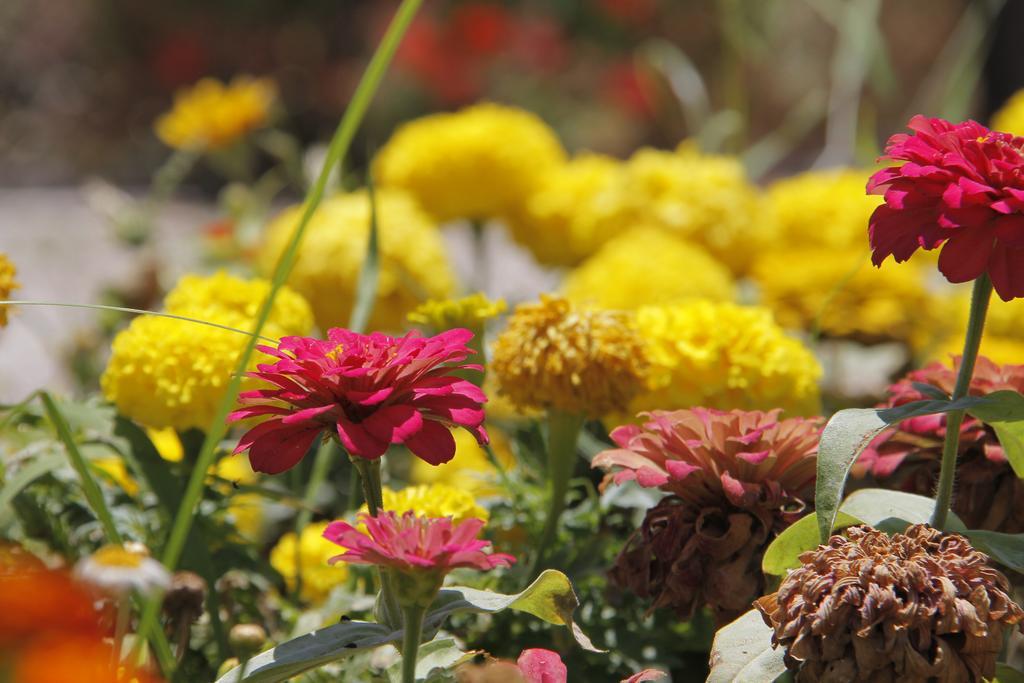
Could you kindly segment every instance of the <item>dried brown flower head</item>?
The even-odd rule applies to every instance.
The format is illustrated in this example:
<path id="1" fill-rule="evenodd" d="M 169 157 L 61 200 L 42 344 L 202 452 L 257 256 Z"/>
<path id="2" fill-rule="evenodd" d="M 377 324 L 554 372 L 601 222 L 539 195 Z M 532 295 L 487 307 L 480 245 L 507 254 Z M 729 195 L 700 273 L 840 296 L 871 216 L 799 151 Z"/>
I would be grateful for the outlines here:
<path id="1" fill-rule="evenodd" d="M 1012 470 L 992 428 L 968 415 L 962 425 L 956 477 L 957 490 L 952 509 L 971 529 L 984 529 L 1008 533 L 1024 533 L 1024 506 L 1014 503 L 1024 497 L 1024 483 Z M 927 496 L 932 494 L 938 475 L 946 429 L 946 414 L 936 414 L 904 420 L 896 430 L 885 432 L 866 449 L 854 469 L 855 476 L 870 473 L 884 488 L 895 488 Z M 888 400 L 880 407 L 892 407 L 928 398 L 915 387 L 914 382 L 937 386 L 947 393 L 952 393 L 960 363 L 958 356 L 951 365 L 932 363 L 908 375 L 888 388 Z M 1001 390 L 1024 392 L 1024 365 L 999 365 L 979 356 L 968 394 L 978 396 Z"/>
<path id="2" fill-rule="evenodd" d="M 821 681 L 923 683 L 927 681 L 978 683 L 993 676 L 1004 628 L 1024 620 L 1024 611 L 1008 596 L 1008 579 L 989 565 L 987 556 L 975 550 L 963 536 L 943 533 L 925 525 L 913 525 L 901 534 L 889 535 L 867 527 L 854 527 L 830 539 L 829 544 L 801 555 L 802 566 L 785 577 L 778 591 L 755 602 L 767 624 L 774 629 L 773 643 L 785 648 L 787 664 L 799 682 Z"/>
<path id="3" fill-rule="evenodd" d="M 750 602 L 764 591 L 764 579 L 759 566 L 766 547 L 781 531 L 807 511 L 813 499 L 819 420 L 779 419 L 779 412 L 697 410 L 653 411 L 644 426 L 628 425 L 615 429 L 610 436 L 619 447 L 596 455 L 593 466 L 609 469 L 608 481 L 634 480 L 642 486 L 658 488 L 670 494 L 648 512 L 640 529 L 630 538 L 609 575 L 614 585 L 654 601 L 651 608 L 673 607 L 682 618 L 689 618 L 695 610 L 708 604 L 722 623 L 748 609 Z"/>

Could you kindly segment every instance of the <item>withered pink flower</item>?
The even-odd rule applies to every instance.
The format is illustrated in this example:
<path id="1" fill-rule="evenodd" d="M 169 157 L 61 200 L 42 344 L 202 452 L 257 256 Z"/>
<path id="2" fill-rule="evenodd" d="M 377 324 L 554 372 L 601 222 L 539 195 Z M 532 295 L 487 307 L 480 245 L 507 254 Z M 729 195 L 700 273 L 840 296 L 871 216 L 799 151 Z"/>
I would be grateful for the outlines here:
<path id="1" fill-rule="evenodd" d="M 243 407 L 229 415 L 229 421 L 270 417 L 244 434 L 234 452 L 248 451 L 253 470 L 276 474 L 291 468 L 304 456 L 316 438 L 326 432 L 335 434 L 351 455 L 368 459 L 380 458 L 391 444 L 404 444 L 414 455 L 435 466 L 453 459 L 456 446 L 449 426 L 466 427 L 482 445 L 489 439 L 483 425 L 485 394 L 471 382 L 455 375 L 456 371 L 481 367 L 462 363 L 474 352 L 466 346 L 473 332 L 455 328 L 433 337 L 419 337 L 412 333 L 398 339 L 379 333 L 363 335 L 339 328 L 329 329 L 327 340 L 302 337 L 284 337 L 277 347 L 258 346 L 261 351 L 279 359 L 274 363 L 257 365 L 257 371 L 246 373 L 273 386 L 239 394 Z"/>
<path id="2" fill-rule="evenodd" d="M 614 585 L 654 600 L 651 610 L 670 605 L 685 619 L 707 604 L 723 622 L 746 610 L 765 585 L 759 566 L 766 546 L 786 527 L 808 511 L 813 499 L 820 421 L 800 418 L 779 419 L 779 411 L 721 411 L 698 408 L 689 410 L 651 412 L 642 427 L 632 425 L 616 428 L 610 436 L 619 447 L 596 455 L 593 465 L 609 470 L 608 478 L 617 484 L 631 479 L 646 487 L 656 487 L 670 494 L 649 510 L 640 529 L 631 536 L 609 575 Z"/>
<path id="3" fill-rule="evenodd" d="M 756 601 L 766 623 L 773 628 L 773 644 L 785 648 L 786 662 L 799 683 L 823 681 L 898 681 L 905 683 L 936 681 L 980 683 L 993 677 L 1004 628 L 1021 623 L 1024 612 L 1009 596 L 1009 584 L 1005 576 L 988 565 L 988 557 L 974 549 L 964 537 L 940 532 L 925 525 L 915 525 L 893 536 L 865 527 L 848 528 L 845 536 L 833 536 L 827 545 L 801 555 L 802 566 L 789 573 L 776 592 Z"/>
<path id="4" fill-rule="evenodd" d="M 363 513 L 358 518 L 365 527 L 365 531 L 344 521 L 335 521 L 328 525 L 323 534 L 324 538 L 344 548 L 346 552 L 330 559 L 331 564 L 338 562 L 373 565 L 396 572 L 400 580 L 398 590 L 400 603 L 429 605 L 447 574 L 457 568 L 470 568 L 485 571 L 515 563 L 515 558 L 507 554 L 483 552 L 492 544 L 477 538 L 485 523 L 473 517 L 456 524 L 450 517 L 439 518 L 419 516 L 412 512 L 399 515 L 393 511 L 380 511 L 376 517 Z"/>
<path id="5" fill-rule="evenodd" d="M 524 649 L 517 660 L 517 665 L 524 677 L 526 683 L 566 683 L 568 676 L 567 668 L 558 654 L 552 651 L 540 648 Z"/>
<path id="6" fill-rule="evenodd" d="M 1024 532 L 1024 509 L 1017 503 L 1024 494 L 1024 484 L 1012 470 L 993 430 L 982 422 L 968 415 L 961 426 L 953 511 L 971 528 L 1013 533 Z M 946 429 L 946 414 L 935 414 L 903 420 L 895 429 L 884 432 L 864 451 L 853 469 L 854 476 L 872 475 L 881 485 L 927 496 L 932 495 L 938 475 Z M 912 372 L 888 388 L 888 399 L 878 407 L 893 407 L 928 398 L 915 387 L 914 383 L 930 384 L 952 394 L 961 360 L 957 356 L 950 365 L 935 362 Z M 998 365 L 984 357 L 978 357 L 968 395 L 979 396 L 1002 390 L 1024 391 L 1024 365 Z"/>

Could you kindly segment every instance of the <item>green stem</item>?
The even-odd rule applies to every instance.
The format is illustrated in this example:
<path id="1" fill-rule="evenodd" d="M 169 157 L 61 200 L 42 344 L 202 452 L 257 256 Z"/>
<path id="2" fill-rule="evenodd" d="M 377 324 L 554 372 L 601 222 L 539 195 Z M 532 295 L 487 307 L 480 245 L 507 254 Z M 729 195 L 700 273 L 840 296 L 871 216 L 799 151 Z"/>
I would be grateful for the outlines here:
<path id="1" fill-rule="evenodd" d="M 217 448 L 227 430 L 225 420 L 235 403 L 243 374 L 248 367 L 259 335 L 269 317 L 276 296 L 285 282 L 296 260 L 303 234 L 325 193 L 330 173 L 344 158 L 395 53 L 422 0 L 403 0 L 361 79 L 333 137 L 319 175 L 306 197 L 302 214 L 290 241 L 274 271 L 270 290 L 259 310 L 251 337 L 242 352 L 209 428 L 196 465 L 190 478 L 161 559 L 168 570 L 173 570 L 179 561 L 203 491 L 205 475 L 216 456 Z M 140 637 L 146 637 L 157 632 L 157 622 L 161 601 L 151 598 L 143 612 L 140 627 Z"/>
<path id="2" fill-rule="evenodd" d="M 381 459 L 369 460 L 355 456 L 349 456 L 359 474 L 368 511 L 370 515 L 376 517 L 383 509 L 381 474 Z M 402 612 L 397 599 L 397 594 L 391 573 L 382 567 L 377 567 L 385 622 L 390 626 L 397 626 L 400 622 Z"/>
<path id="3" fill-rule="evenodd" d="M 576 465 L 577 443 L 584 419 L 582 415 L 564 413 L 552 409 L 548 414 L 547 473 L 550 484 L 549 510 L 538 546 L 531 574 L 534 575 L 544 567 L 546 551 L 555 537 L 561 516 L 565 509 L 569 483 Z"/>
<path id="4" fill-rule="evenodd" d="M 403 623 L 404 627 L 402 653 L 402 683 L 416 683 L 416 670 L 418 649 L 422 638 L 423 620 L 425 613 L 425 609 L 418 606 L 410 606 L 403 609 Z"/>
<path id="5" fill-rule="evenodd" d="M 118 605 L 115 626 L 113 649 L 112 656 L 115 663 L 120 662 L 123 655 L 124 638 L 128 625 L 131 613 L 131 600 L 128 594 L 118 595 Z"/>
<path id="6" fill-rule="evenodd" d="M 967 396 L 982 337 L 986 315 L 992 290 L 992 285 L 987 273 L 975 280 L 963 352 L 954 390 L 951 399 L 955 401 Z M 965 414 L 964 410 L 947 412 L 946 423 L 946 431 L 939 479 L 936 496 L 936 505 L 931 522 L 933 527 L 944 531 L 946 525 L 953 494 L 956 466 L 960 437 L 960 430 Z"/>

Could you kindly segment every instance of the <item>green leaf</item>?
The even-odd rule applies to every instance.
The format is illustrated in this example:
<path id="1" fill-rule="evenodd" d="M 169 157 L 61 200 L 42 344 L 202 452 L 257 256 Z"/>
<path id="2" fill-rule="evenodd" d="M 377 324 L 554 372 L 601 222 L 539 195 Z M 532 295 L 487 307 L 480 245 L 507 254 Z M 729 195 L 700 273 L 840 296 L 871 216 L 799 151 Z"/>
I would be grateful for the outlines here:
<path id="1" fill-rule="evenodd" d="M 810 513 L 785 529 L 766 549 L 762 562 L 762 571 L 766 574 L 783 577 L 789 570 L 800 566 L 799 556 L 804 552 L 817 548 L 820 543 L 816 513 Z M 835 528 L 840 529 L 862 523 L 862 520 L 840 511 L 836 517 Z"/>
<path id="2" fill-rule="evenodd" d="M 244 667 L 236 667 L 219 678 L 216 683 L 236 683 L 242 681 L 253 683 L 275 683 L 286 680 L 303 672 L 371 648 L 399 640 L 402 632 L 394 632 L 382 625 L 368 622 L 350 621 L 322 628 L 283 643 L 248 660 Z"/>
<path id="3" fill-rule="evenodd" d="M 380 268 L 379 259 L 379 232 L 378 209 L 375 190 L 371 173 L 367 173 L 367 192 L 370 205 L 370 220 L 367 251 L 360 273 L 355 296 L 355 301 L 350 317 L 349 328 L 356 332 L 365 332 L 373 310 L 377 295 Z"/>
<path id="4" fill-rule="evenodd" d="M 1024 683 L 1024 673 L 1014 668 L 1007 664 L 999 663 L 996 667 L 996 676 L 991 683 Z"/>
<path id="5" fill-rule="evenodd" d="M 930 384 L 919 382 L 911 382 L 912 387 L 925 396 L 935 400 L 946 401 L 950 399 L 949 395 L 939 387 Z"/>
<path id="6" fill-rule="evenodd" d="M 787 672 L 783 657 L 783 650 L 773 648 L 771 643 L 772 629 L 765 624 L 758 610 L 751 610 L 718 631 L 715 636 L 710 655 L 711 670 L 706 683 L 764 683 L 774 681 Z"/>
<path id="7" fill-rule="evenodd" d="M 1000 390 L 977 398 L 979 402 L 967 408 L 970 414 L 986 423 L 1003 422 L 1017 422 L 1024 421 L 1024 395 L 1018 392 L 1010 390 Z"/>
<path id="8" fill-rule="evenodd" d="M 527 613 L 549 623 L 568 627 L 581 647 L 592 652 L 604 652 L 594 646 L 590 640 L 574 622 L 573 615 L 580 604 L 569 579 L 562 572 L 550 569 L 545 571 L 521 593 L 510 595 L 464 587 L 450 587 L 443 589 L 425 619 L 425 625 L 437 627 L 453 612 L 471 612 L 492 613 L 510 609 Z"/>
<path id="9" fill-rule="evenodd" d="M 249 660 L 243 673 L 239 666 L 220 678 L 216 683 L 276 683 L 362 650 L 402 640 L 402 630 L 392 632 L 384 625 L 353 621 L 329 626 L 288 641 Z M 440 627 L 450 614 L 462 612 L 492 613 L 511 609 L 531 614 L 549 623 L 568 626 L 583 649 L 601 653 L 573 622 L 573 614 L 579 603 L 568 578 L 557 570 L 546 570 L 521 593 L 510 595 L 461 587 L 449 587 L 442 590 L 424 621 L 424 630 L 429 632 Z"/>
<path id="10" fill-rule="evenodd" d="M 989 423 L 993 428 L 1008 460 L 1015 474 L 1020 478 L 1024 478 L 1024 422 L 1016 421 L 1014 422 L 997 422 Z"/>
<path id="11" fill-rule="evenodd" d="M 466 652 L 459 648 L 454 639 L 444 638 L 431 641 L 420 646 L 417 655 L 417 663 L 415 675 L 417 681 L 443 680 L 445 672 L 475 656 L 476 652 Z M 401 683 L 401 660 L 388 668 L 388 675 L 393 683 Z"/>
<path id="12" fill-rule="evenodd" d="M 960 532 L 967 536 L 975 548 L 985 553 L 1003 565 L 1018 572 L 1024 571 L 1024 534 L 1009 534 L 983 530 L 969 530 Z"/>
<path id="13" fill-rule="evenodd" d="M 17 494 L 37 479 L 52 471 L 61 467 L 66 459 L 62 454 L 50 453 L 36 456 L 18 468 L 13 476 L 7 478 L 0 490 L 0 520 L 4 520 L 8 514 L 14 512 L 11 504 Z"/>
<path id="14" fill-rule="evenodd" d="M 928 522 L 934 508 L 934 500 L 924 496 L 897 491 L 878 489 L 863 489 L 854 492 L 842 502 L 834 524 L 836 530 L 859 524 L 865 524 L 888 532 L 894 530 L 886 524 L 898 520 L 895 529 L 901 531 L 909 524 Z M 799 566 L 799 554 L 817 548 L 820 543 L 817 527 L 817 515 L 811 512 L 783 531 L 767 548 L 762 563 L 764 573 L 776 576 L 784 576 L 788 570 Z M 948 523 L 949 530 L 964 534 L 966 530 L 961 520 L 951 513 Z"/>
<path id="15" fill-rule="evenodd" d="M 972 408 L 997 403 L 986 397 L 967 397 L 956 401 L 926 400 L 912 402 L 895 408 L 877 409 L 853 409 L 841 410 L 834 414 L 822 432 L 817 459 L 817 480 L 815 498 L 815 506 L 818 516 L 819 538 L 824 543 L 831 534 L 849 471 L 861 453 L 882 430 L 891 425 L 912 417 Z"/>

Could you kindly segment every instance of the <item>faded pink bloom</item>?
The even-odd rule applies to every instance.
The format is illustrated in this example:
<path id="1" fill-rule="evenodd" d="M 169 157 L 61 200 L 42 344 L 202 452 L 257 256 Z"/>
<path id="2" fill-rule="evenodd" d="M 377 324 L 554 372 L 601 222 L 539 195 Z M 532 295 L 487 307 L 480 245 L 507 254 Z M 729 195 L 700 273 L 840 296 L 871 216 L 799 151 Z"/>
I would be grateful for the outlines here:
<path id="1" fill-rule="evenodd" d="M 883 194 L 886 202 L 877 208 L 870 219 L 869 238 L 876 267 L 891 254 L 897 262 L 907 261 L 916 250 L 941 248 L 937 267 L 951 283 L 967 282 L 987 273 L 1000 297 L 1005 301 L 1024 296 L 1024 137 L 993 131 L 973 121 L 954 124 L 945 120 L 917 115 L 907 124 L 912 133 L 893 135 L 889 140 L 883 157 L 897 163 L 873 174 L 867 185 L 868 193 Z"/>
<path id="2" fill-rule="evenodd" d="M 420 337 L 412 333 L 398 339 L 379 333 L 363 335 L 339 328 L 329 329 L 327 340 L 303 337 L 283 337 L 277 348 L 259 346 L 260 351 L 280 359 L 273 363 L 257 365 L 258 371 L 247 373 L 274 386 L 240 393 L 240 402 L 247 405 L 229 415 L 229 421 L 272 416 L 244 434 L 234 452 L 248 451 L 253 470 L 274 474 L 290 469 L 304 456 L 314 441 L 327 430 L 336 435 L 351 455 L 369 459 L 380 458 L 391 444 L 404 444 L 416 456 L 435 466 L 453 458 L 456 444 L 448 426 L 464 426 L 483 444 L 489 440 L 483 425 L 485 395 L 476 385 L 455 375 L 454 371 L 481 367 L 461 363 L 474 352 L 466 346 L 473 334 L 467 329 L 452 329 L 433 337 Z"/>
<path id="3" fill-rule="evenodd" d="M 420 517 L 409 511 L 400 516 L 393 511 L 382 511 L 375 517 L 363 513 L 359 517 L 366 528 L 366 533 L 342 520 L 329 524 L 324 533 L 326 539 L 344 548 L 348 551 L 330 559 L 330 563 L 342 561 L 352 564 L 367 564 L 390 568 L 405 574 L 428 573 L 446 574 L 454 569 L 464 567 L 485 571 L 498 567 L 511 565 L 516 559 L 508 554 L 488 554 L 483 551 L 490 546 L 490 542 L 476 538 L 484 526 L 483 520 L 471 518 L 457 524 L 449 517 L 442 518 Z"/>
<path id="4" fill-rule="evenodd" d="M 665 672 L 654 669 L 645 669 L 621 681 L 621 683 L 642 683 L 650 681 L 654 681 L 664 679 L 667 675 Z"/>
<path id="5" fill-rule="evenodd" d="M 545 649 L 535 648 L 523 650 L 518 659 L 517 664 L 527 683 L 567 683 L 567 668 L 557 653 Z"/>

